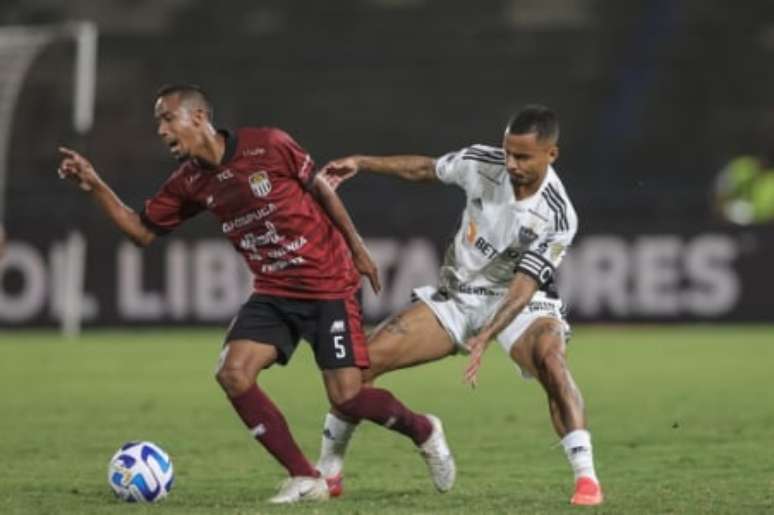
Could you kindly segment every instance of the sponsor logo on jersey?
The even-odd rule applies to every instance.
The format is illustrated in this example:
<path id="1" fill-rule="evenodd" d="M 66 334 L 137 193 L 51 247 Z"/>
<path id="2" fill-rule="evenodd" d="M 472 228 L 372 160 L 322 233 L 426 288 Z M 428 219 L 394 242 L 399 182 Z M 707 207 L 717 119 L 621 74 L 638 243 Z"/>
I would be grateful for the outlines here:
<path id="1" fill-rule="evenodd" d="M 259 221 L 275 212 L 278 209 L 274 203 L 270 203 L 265 206 L 256 210 L 223 223 L 222 226 L 222 231 L 228 234 L 234 230 L 246 227 L 254 223 Z"/>
<path id="2" fill-rule="evenodd" d="M 281 260 L 274 262 L 270 264 L 266 264 L 262 265 L 261 270 L 262 273 L 272 273 L 283 270 L 289 266 L 294 265 L 292 266 L 304 264 L 306 262 L 302 256 L 298 256 L 288 260 Z"/>
<path id="3" fill-rule="evenodd" d="M 266 171 L 261 170 L 250 175 L 249 180 L 250 187 L 254 195 L 262 198 L 267 196 L 272 189 L 272 185 L 269 179 L 268 174 Z"/>
<path id="4" fill-rule="evenodd" d="M 482 237 L 478 237 L 474 244 L 476 248 L 484 254 L 487 258 L 491 259 L 495 257 L 498 253 L 494 246 Z"/>
<path id="5" fill-rule="evenodd" d="M 518 236 L 519 242 L 522 246 L 528 246 L 538 238 L 537 234 L 532 228 L 528 227 L 522 226 L 519 230 Z"/>
<path id="6" fill-rule="evenodd" d="M 543 301 L 530 301 L 527 306 L 528 311 L 533 312 L 543 311 L 546 312 L 553 312 L 557 311 L 557 305 L 554 303 Z"/>
<path id="7" fill-rule="evenodd" d="M 275 226 L 270 221 L 265 221 L 266 232 L 261 234 L 251 233 L 247 233 L 243 235 L 240 241 L 240 246 L 243 250 L 248 251 L 256 252 L 259 247 L 271 244 L 276 244 L 283 240 L 284 236 L 278 234 Z"/>
<path id="8" fill-rule="evenodd" d="M 466 235 L 466 239 L 469 244 L 474 244 L 477 234 L 477 226 L 474 221 L 470 221 L 467 228 Z"/>
<path id="9" fill-rule="evenodd" d="M 346 331 L 346 327 L 344 321 L 345 320 L 334 320 L 330 328 L 330 333 L 332 334 L 343 333 Z"/>
<path id="10" fill-rule="evenodd" d="M 255 147 L 257 148 L 246 149 L 242 151 L 243 156 L 248 157 L 262 155 L 265 153 L 265 149 L 261 147 Z"/>
<path id="11" fill-rule="evenodd" d="M 216 177 L 219 182 L 222 182 L 234 178 L 234 174 L 233 173 L 230 169 L 227 169 L 217 174 Z"/>

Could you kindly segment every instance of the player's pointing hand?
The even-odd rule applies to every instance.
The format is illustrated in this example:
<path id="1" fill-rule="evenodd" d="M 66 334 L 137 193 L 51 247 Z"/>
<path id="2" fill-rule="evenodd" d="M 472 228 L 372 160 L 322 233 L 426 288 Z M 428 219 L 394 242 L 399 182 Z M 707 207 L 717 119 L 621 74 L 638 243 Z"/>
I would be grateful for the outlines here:
<path id="1" fill-rule="evenodd" d="M 77 152 L 66 147 L 59 147 L 59 152 L 64 155 L 57 170 L 58 175 L 62 179 L 68 179 L 74 181 L 83 191 L 92 191 L 97 184 L 99 183 L 100 179 L 93 166 L 89 161 Z"/>

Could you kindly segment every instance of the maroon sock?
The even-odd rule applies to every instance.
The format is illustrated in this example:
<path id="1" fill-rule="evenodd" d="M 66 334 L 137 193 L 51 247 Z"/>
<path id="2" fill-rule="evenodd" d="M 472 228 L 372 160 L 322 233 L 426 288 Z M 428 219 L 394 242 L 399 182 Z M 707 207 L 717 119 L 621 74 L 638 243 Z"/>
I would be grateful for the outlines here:
<path id="1" fill-rule="evenodd" d="M 247 391 L 233 398 L 229 398 L 235 410 L 254 436 L 287 470 L 290 476 L 309 476 L 318 477 L 319 473 L 308 461 L 294 440 L 282 414 L 269 398 L 258 388 L 257 384 L 253 384 Z"/>
<path id="2" fill-rule="evenodd" d="M 417 446 L 428 439 L 432 431 L 432 424 L 428 418 L 413 412 L 406 407 L 387 390 L 376 388 L 364 387 L 356 396 L 336 407 L 345 415 L 357 419 L 366 419 L 410 437 Z"/>

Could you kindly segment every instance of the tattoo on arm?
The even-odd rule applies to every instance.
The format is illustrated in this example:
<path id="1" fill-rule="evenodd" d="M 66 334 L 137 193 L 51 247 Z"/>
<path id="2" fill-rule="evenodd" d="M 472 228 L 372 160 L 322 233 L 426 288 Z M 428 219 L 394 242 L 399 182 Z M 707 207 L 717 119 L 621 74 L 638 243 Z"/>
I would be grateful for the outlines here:
<path id="1" fill-rule="evenodd" d="M 415 181 L 427 181 L 435 179 L 435 162 L 433 158 L 415 155 L 398 155 L 396 156 L 381 157 L 373 156 L 358 156 L 358 162 L 361 169 L 384 174 L 398 176 L 404 179 Z"/>

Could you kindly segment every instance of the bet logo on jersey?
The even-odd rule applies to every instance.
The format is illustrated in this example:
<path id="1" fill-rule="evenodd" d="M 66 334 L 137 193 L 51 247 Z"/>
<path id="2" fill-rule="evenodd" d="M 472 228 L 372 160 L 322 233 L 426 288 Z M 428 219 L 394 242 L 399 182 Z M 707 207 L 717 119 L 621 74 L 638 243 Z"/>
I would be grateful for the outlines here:
<path id="1" fill-rule="evenodd" d="M 266 171 L 261 170 L 250 175 L 248 180 L 251 189 L 254 195 L 262 198 L 267 196 L 272 189 L 272 185 Z"/>

